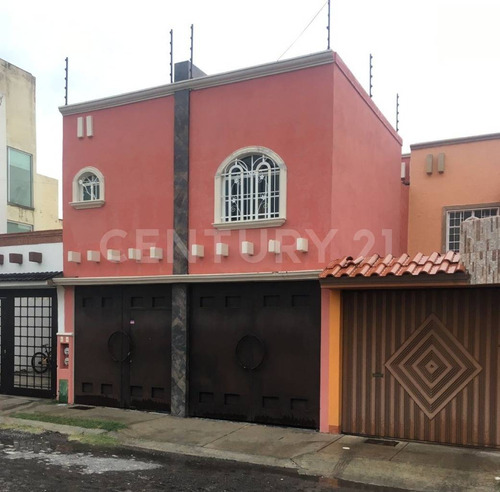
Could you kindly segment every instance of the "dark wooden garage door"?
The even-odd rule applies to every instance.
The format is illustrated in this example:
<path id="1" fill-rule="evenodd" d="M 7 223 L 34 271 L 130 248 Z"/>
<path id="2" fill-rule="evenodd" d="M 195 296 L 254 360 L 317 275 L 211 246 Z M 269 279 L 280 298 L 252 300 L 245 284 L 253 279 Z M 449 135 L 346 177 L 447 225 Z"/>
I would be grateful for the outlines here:
<path id="1" fill-rule="evenodd" d="M 461 445 L 500 446 L 500 424 L 498 420 L 500 409 L 500 329 L 500 288 L 468 288 L 382 291 L 347 291 L 343 293 L 343 356 L 343 402 L 342 431 L 348 433 L 409 439 Z"/>
<path id="2" fill-rule="evenodd" d="M 284 282 L 276 283 L 216 284 L 200 285 L 192 287 L 190 331 L 190 414 L 196 416 L 317 428 L 319 415 L 320 319 L 320 295 L 318 282 Z"/>
<path id="3" fill-rule="evenodd" d="M 86 287 L 77 288 L 75 298 L 75 401 L 79 403 L 147 409 L 170 410 L 171 346 L 171 287 L 165 285 L 141 286 Z"/>

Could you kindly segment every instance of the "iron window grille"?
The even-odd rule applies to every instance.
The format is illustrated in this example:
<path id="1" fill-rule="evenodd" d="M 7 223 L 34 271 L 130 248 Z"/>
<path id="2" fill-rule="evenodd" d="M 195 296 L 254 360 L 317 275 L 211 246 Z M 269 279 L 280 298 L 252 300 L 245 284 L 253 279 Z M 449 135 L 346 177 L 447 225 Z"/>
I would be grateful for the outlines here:
<path id="1" fill-rule="evenodd" d="M 81 195 L 80 198 L 81 201 L 85 201 L 100 200 L 100 181 L 96 174 L 88 173 L 79 180 L 80 190 Z"/>
<path id="2" fill-rule="evenodd" d="M 222 194 L 221 221 L 226 222 L 271 219 L 279 217 L 280 209 L 279 197 L 280 193 L 280 167 L 270 157 L 263 154 L 254 154 L 245 157 L 236 159 L 228 165 L 222 175 Z"/>
<path id="3" fill-rule="evenodd" d="M 272 227 L 280 227 L 286 220 L 287 198 L 287 167 L 281 157 L 271 149 L 260 146 L 248 146 L 237 150 L 228 156 L 219 166 L 215 175 L 214 186 L 214 219 L 213 226 L 218 229 L 244 229 Z"/>

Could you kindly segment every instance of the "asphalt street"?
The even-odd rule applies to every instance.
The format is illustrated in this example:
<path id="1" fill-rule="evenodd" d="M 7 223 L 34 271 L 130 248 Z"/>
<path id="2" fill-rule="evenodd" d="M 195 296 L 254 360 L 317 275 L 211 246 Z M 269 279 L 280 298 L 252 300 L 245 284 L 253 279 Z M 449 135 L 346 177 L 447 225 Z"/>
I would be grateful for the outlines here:
<path id="1" fill-rule="evenodd" d="M 4 492 L 69 490 L 76 491 L 192 491 L 236 491 L 240 492 L 255 491 L 352 491 L 362 490 L 383 491 L 396 490 L 346 483 L 340 483 L 335 480 L 300 476 L 296 472 L 223 460 L 190 457 L 181 455 L 128 449 L 117 446 L 96 446 L 68 440 L 66 436 L 51 432 L 36 434 L 7 429 L 0 431 L 0 490 Z"/>

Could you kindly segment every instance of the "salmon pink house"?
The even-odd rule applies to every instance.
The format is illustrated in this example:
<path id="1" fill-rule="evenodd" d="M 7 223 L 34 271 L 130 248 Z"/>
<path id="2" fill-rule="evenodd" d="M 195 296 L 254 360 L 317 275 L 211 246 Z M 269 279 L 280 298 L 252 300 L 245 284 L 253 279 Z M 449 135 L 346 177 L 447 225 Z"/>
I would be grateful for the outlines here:
<path id="1" fill-rule="evenodd" d="M 180 416 L 198 416 L 320 428 L 321 296 L 318 275 L 328 261 L 354 251 L 364 256 L 376 252 L 399 254 L 406 249 L 406 191 L 400 181 L 401 139 L 335 52 L 328 51 L 210 76 L 184 62 L 176 65 L 176 82 L 163 86 L 62 107 L 64 133 L 63 180 L 64 220 L 64 277 L 56 282 L 65 287 L 65 337 L 71 339 L 70 368 L 58 378 L 68 384 L 70 402 L 166 410 Z"/>

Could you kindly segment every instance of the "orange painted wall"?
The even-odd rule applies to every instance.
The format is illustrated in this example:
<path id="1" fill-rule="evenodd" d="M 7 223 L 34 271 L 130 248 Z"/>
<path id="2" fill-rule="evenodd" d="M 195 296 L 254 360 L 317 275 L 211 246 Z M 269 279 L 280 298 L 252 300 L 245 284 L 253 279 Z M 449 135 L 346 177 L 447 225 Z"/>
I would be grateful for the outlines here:
<path id="1" fill-rule="evenodd" d="M 342 378 L 342 335 L 341 290 L 323 288 L 321 292 L 321 366 L 320 389 L 320 431 L 337 434 L 341 432 Z"/>
<path id="2" fill-rule="evenodd" d="M 322 267 L 328 258 L 318 259 L 317 250 L 309 239 L 309 253 L 295 253 L 295 237 L 308 237 L 305 229 L 311 229 L 320 239 L 327 236 L 329 228 L 328 214 L 331 194 L 332 116 L 333 94 L 331 89 L 333 80 L 333 64 L 191 92 L 190 170 L 190 227 L 194 232 L 192 242 L 205 245 L 205 257 L 190 265 L 190 273 L 240 272 L 313 269 Z M 288 169 L 287 200 L 287 220 L 283 226 L 277 228 L 225 231 L 219 234 L 212 226 L 214 219 L 214 176 L 221 162 L 234 151 L 247 146 L 264 146 L 276 152 L 284 161 Z M 226 242 L 229 246 L 229 256 L 218 261 L 214 254 L 214 242 Z M 254 257 L 245 257 L 238 252 L 242 240 L 252 241 L 256 247 Z M 282 240 L 282 256 L 267 252 L 268 239 Z"/>
<path id="3" fill-rule="evenodd" d="M 94 137 L 77 138 L 77 115 L 64 117 L 63 158 L 63 209 L 65 225 L 63 235 L 65 256 L 64 271 L 65 276 L 103 276 L 171 274 L 172 265 L 166 261 L 149 263 L 145 262 L 126 261 L 120 264 L 108 262 L 103 254 L 99 264 L 86 262 L 86 250 L 119 249 L 126 255 L 128 249 L 141 242 L 166 249 L 167 245 L 167 230 L 172 229 L 173 221 L 173 96 L 87 113 L 81 116 L 94 115 Z M 105 178 L 105 205 L 101 208 L 76 210 L 68 204 L 72 201 L 72 180 L 76 173 L 85 166 L 93 166 L 100 170 Z M 82 251 L 82 264 L 67 262 L 67 251 Z"/>
<path id="4" fill-rule="evenodd" d="M 330 228 L 339 230 L 331 247 L 330 258 L 336 258 L 346 255 L 366 255 L 375 252 L 381 254 L 402 252 L 406 247 L 406 230 L 407 226 L 404 210 L 407 205 L 407 199 L 400 180 L 401 152 L 401 139 L 374 105 L 371 100 L 340 59 L 335 67 L 334 80 L 333 171 Z"/>
<path id="5" fill-rule="evenodd" d="M 500 139 L 475 141 L 411 150 L 411 174 L 409 220 L 409 253 L 414 254 L 418 252 L 428 253 L 442 250 L 443 207 L 450 206 L 473 205 L 500 202 Z M 434 171 L 432 175 L 426 175 L 426 157 L 429 153 L 434 155 Z M 440 152 L 445 154 L 445 171 L 442 175 L 437 172 L 437 156 Z"/>

